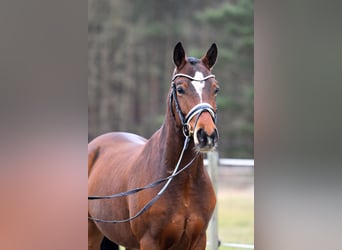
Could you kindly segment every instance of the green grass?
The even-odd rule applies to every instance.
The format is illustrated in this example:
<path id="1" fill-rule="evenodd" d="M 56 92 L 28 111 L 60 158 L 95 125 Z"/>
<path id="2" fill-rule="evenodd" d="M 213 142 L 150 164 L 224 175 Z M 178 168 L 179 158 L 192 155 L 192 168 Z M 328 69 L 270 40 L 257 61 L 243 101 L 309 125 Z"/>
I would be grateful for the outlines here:
<path id="1" fill-rule="evenodd" d="M 226 189 L 225 191 L 219 192 L 217 197 L 218 203 L 218 229 L 219 239 L 223 242 L 233 243 L 248 244 L 254 244 L 254 196 L 252 191 L 236 191 L 230 189 Z M 225 247 L 221 246 L 219 250 L 224 249 L 226 250 L 231 249 L 236 249 L 238 248 Z"/>

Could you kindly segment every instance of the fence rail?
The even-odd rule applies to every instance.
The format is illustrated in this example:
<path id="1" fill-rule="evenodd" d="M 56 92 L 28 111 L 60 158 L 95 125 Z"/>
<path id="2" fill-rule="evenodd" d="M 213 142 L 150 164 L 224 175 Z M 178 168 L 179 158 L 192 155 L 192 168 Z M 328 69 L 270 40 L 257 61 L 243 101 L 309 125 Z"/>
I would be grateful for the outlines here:
<path id="1" fill-rule="evenodd" d="M 219 165 L 222 166 L 239 166 L 254 167 L 254 159 L 246 159 L 228 158 L 220 158 L 218 161 Z M 208 166 L 208 159 L 204 159 L 204 165 Z"/>
<path id="2" fill-rule="evenodd" d="M 204 164 L 208 167 L 208 171 L 212 181 L 215 191 L 217 191 L 217 170 L 218 166 L 235 166 L 254 167 L 254 159 L 236 159 L 228 158 L 230 159 L 225 158 L 219 159 L 217 152 L 208 152 L 208 159 L 204 159 Z M 211 220 L 209 224 L 208 233 L 209 236 L 207 244 L 210 250 L 218 250 L 219 246 L 218 232 L 217 213 L 217 209 L 215 209 Z M 233 248 L 248 249 L 254 249 L 254 245 L 246 244 L 231 243 L 221 242 L 220 246 L 225 246 Z M 216 242 L 216 245 L 211 243 Z"/>
<path id="3" fill-rule="evenodd" d="M 228 243 L 221 243 L 221 246 L 225 246 L 234 248 L 249 249 L 254 249 L 254 245 L 246 244 L 229 243 Z"/>

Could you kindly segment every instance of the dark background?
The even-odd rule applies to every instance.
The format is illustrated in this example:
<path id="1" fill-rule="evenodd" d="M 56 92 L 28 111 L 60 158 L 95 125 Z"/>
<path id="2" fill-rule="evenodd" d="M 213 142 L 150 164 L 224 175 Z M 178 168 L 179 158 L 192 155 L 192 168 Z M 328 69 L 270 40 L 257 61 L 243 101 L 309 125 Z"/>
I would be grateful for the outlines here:
<path id="1" fill-rule="evenodd" d="M 224 1 L 220 0 L 191 1 L 178 1 L 138 0 L 134 1 L 88 0 L 88 125 L 89 139 L 109 131 L 124 131 L 136 133 L 148 138 L 162 125 L 166 108 L 166 99 L 169 88 L 174 67 L 173 62 L 173 49 L 178 41 L 182 42 L 188 56 L 202 57 L 214 41 L 218 46 L 219 50 L 217 63 L 213 71 L 219 82 L 221 90 L 217 99 L 219 112 L 219 118 L 218 127 L 220 135 L 219 150 L 221 157 L 236 157 L 253 158 L 253 144 L 254 122 L 253 112 L 254 90 L 253 83 L 254 49 L 253 0 Z"/>

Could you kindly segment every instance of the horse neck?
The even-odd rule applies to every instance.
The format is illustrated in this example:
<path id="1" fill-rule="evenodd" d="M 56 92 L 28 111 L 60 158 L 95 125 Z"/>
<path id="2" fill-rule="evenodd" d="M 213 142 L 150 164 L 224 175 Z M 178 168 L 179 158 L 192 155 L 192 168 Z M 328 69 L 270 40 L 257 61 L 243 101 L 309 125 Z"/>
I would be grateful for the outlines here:
<path id="1" fill-rule="evenodd" d="M 161 143 L 162 153 L 162 157 L 161 161 L 163 162 L 164 170 L 162 171 L 168 175 L 173 172 L 176 166 L 184 146 L 185 141 L 185 137 L 183 134 L 181 129 L 176 127 L 175 119 L 168 108 L 167 111 L 164 122 L 160 130 L 159 137 L 160 135 L 159 142 Z M 192 164 L 197 166 L 190 166 L 186 171 L 188 174 L 195 175 L 198 170 L 202 168 L 197 165 L 203 165 L 203 158 L 202 154 L 196 153 L 194 149 L 194 143 L 192 139 L 190 139 L 187 148 L 184 152 L 182 160 L 179 169 L 183 168 L 187 164 L 194 158 L 197 157 Z"/>

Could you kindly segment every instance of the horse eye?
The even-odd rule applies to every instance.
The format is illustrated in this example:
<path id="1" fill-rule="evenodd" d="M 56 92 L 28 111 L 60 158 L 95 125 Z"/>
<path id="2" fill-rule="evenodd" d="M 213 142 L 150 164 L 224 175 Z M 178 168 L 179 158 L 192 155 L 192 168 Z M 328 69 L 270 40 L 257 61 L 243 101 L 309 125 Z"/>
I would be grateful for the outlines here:
<path id="1" fill-rule="evenodd" d="M 214 90 L 214 94 L 217 95 L 220 90 L 220 88 L 218 87 Z"/>
<path id="2" fill-rule="evenodd" d="M 177 87 L 177 92 L 180 94 L 184 94 L 185 92 L 185 90 L 181 87 Z"/>

